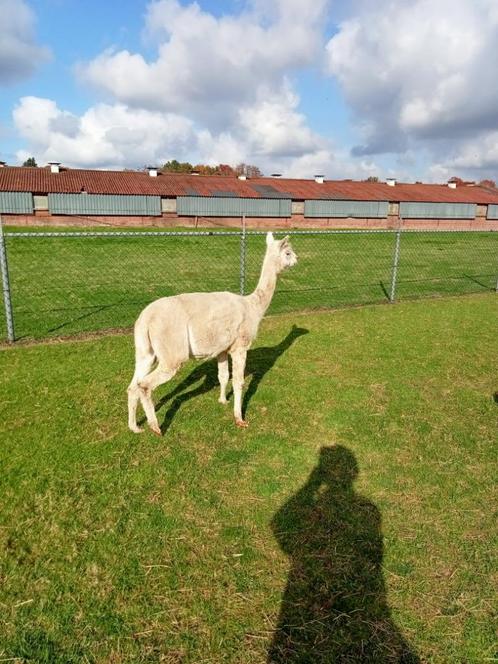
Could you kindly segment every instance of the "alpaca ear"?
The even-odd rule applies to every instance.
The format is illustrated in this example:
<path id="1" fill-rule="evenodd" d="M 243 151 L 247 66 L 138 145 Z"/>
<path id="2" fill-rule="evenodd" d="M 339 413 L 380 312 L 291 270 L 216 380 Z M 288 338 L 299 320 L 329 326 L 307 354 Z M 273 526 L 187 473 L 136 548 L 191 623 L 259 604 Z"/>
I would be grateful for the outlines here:
<path id="1" fill-rule="evenodd" d="M 285 247 L 289 245 L 290 238 L 287 234 L 281 241 L 281 247 Z"/>
<path id="2" fill-rule="evenodd" d="M 273 232 L 268 232 L 266 238 L 266 245 L 269 246 L 274 242 Z"/>

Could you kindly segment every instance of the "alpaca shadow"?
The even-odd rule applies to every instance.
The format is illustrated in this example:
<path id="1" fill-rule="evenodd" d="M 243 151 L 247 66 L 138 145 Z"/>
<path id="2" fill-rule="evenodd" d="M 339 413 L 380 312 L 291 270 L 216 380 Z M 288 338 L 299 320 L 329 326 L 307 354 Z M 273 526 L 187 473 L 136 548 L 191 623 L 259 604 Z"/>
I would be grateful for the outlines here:
<path id="1" fill-rule="evenodd" d="M 304 485 L 274 516 L 271 526 L 278 543 L 290 559 L 291 565 L 277 626 L 268 655 L 267 664 L 318 663 L 418 664 L 420 660 L 394 623 L 387 601 L 385 583 L 382 572 L 383 544 L 380 513 L 375 505 L 354 491 L 353 482 L 359 471 L 353 454 L 344 446 L 322 447 L 319 462 Z"/>
<path id="2" fill-rule="evenodd" d="M 162 397 L 156 405 L 156 411 L 169 402 L 171 402 L 165 414 L 161 428 L 163 434 L 167 431 L 176 414 L 183 404 L 193 398 L 206 393 L 219 386 L 217 375 L 217 361 L 209 360 L 195 367 L 191 373 L 169 393 Z M 250 376 L 250 381 L 243 397 L 243 413 L 245 414 L 250 401 L 255 394 L 264 376 L 274 365 L 280 356 L 289 349 L 296 339 L 310 331 L 306 329 L 293 326 L 291 330 L 279 344 L 269 347 L 262 347 L 248 351 L 245 374 L 246 379 Z M 201 384 L 189 391 L 184 391 L 202 380 Z"/>
<path id="3" fill-rule="evenodd" d="M 293 325 L 292 329 L 282 341 L 275 346 L 265 347 L 260 347 L 249 351 L 247 359 L 245 377 L 251 376 L 250 381 L 244 393 L 243 398 L 242 411 L 244 418 L 247 411 L 250 401 L 256 393 L 259 386 L 266 373 L 271 369 L 282 354 L 286 352 L 295 341 L 300 337 L 309 333 L 309 329 L 297 327 Z"/>

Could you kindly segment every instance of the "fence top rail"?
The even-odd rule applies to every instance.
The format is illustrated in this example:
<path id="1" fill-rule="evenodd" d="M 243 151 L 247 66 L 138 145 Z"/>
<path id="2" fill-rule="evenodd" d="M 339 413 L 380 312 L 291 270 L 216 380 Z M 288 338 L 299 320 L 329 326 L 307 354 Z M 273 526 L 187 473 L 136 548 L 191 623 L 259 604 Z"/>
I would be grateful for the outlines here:
<path id="1" fill-rule="evenodd" d="M 214 232 L 210 231 L 128 231 L 83 231 L 75 232 L 71 231 L 65 232 L 42 232 L 4 231 L 4 237 L 57 237 L 59 238 L 68 237 L 72 238 L 77 237 L 153 237 L 176 236 L 213 236 L 217 235 L 222 236 L 240 236 L 241 230 L 235 231 L 218 231 Z"/>
<path id="2" fill-rule="evenodd" d="M 36 231 L 32 232 L 18 231 L 2 231 L 5 238 L 38 238 L 42 237 L 50 238 L 117 237 L 181 237 L 234 236 L 239 237 L 243 234 L 257 236 L 266 235 L 269 230 L 254 230 L 241 229 L 225 231 L 101 231 Z M 495 229 L 454 229 L 448 228 L 440 229 L 418 229 L 397 227 L 390 229 L 307 229 L 302 230 L 292 229 L 276 229 L 271 232 L 281 235 L 331 235 L 354 234 L 360 235 L 373 234 L 395 234 L 400 232 L 404 234 L 430 233 L 434 234 L 455 233 L 465 234 L 478 233 L 498 233 Z"/>

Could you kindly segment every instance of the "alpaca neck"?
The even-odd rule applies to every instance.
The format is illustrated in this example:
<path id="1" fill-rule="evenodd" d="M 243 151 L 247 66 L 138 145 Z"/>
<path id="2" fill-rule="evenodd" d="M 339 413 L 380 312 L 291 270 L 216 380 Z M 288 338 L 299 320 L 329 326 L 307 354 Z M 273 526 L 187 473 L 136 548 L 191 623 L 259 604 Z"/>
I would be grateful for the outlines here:
<path id="1" fill-rule="evenodd" d="M 250 296 L 250 297 L 257 305 L 261 312 L 261 316 L 263 316 L 270 304 L 276 287 L 277 277 L 277 273 L 272 260 L 267 254 L 264 260 L 259 280 L 255 290 Z"/>

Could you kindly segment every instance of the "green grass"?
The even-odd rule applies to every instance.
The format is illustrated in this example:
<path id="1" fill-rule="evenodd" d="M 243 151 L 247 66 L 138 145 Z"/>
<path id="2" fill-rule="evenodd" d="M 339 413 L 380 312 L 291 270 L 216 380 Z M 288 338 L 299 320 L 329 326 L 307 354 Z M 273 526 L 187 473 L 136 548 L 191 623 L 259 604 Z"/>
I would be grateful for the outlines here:
<path id="1" fill-rule="evenodd" d="M 399 662 L 404 648 L 407 662 L 481 663 L 496 658 L 495 626 L 496 550 L 496 466 L 498 365 L 496 351 L 498 300 L 492 294 L 324 312 L 267 317 L 248 359 L 246 406 L 250 429 L 240 431 L 232 423 L 231 408 L 218 405 L 214 363 L 187 364 L 173 381 L 155 392 L 165 436 L 133 435 L 126 430 L 125 388 L 132 372 L 132 341 L 129 334 L 60 343 L 27 345 L 0 350 L 0 466 L 0 661 L 59 663 L 78 662 L 265 663 L 271 649 L 276 662 Z"/>
<path id="2" fill-rule="evenodd" d="M 131 326 L 142 308 L 150 301 L 159 297 L 189 291 L 224 290 L 240 292 L 240 238 L 214 231 L 210 237 L 136 237 L 40 238 L 6 237 L 7 244 L 16 336 L 20 338 L 72 335 L 81 332 Z M 370 234 L 294 235 L 291 240 L 300 260 L 297 267 L 281 276 L 270 312 L 278 313 L 309 308 L 317 309 L 387 301 L 390 295 L 395 235 L 391 232 Z M 399 299 L 490 291 L 495 289 L 498 276 L 498 233 L 405 233 L 402 238 L 396 295 Z M 264 252 L 264 236 L 248 236 L 245 290 L 250 291 L 256 285 Z M 0 333 L 5 339 L 5 325 L 2 317 Z"/>

